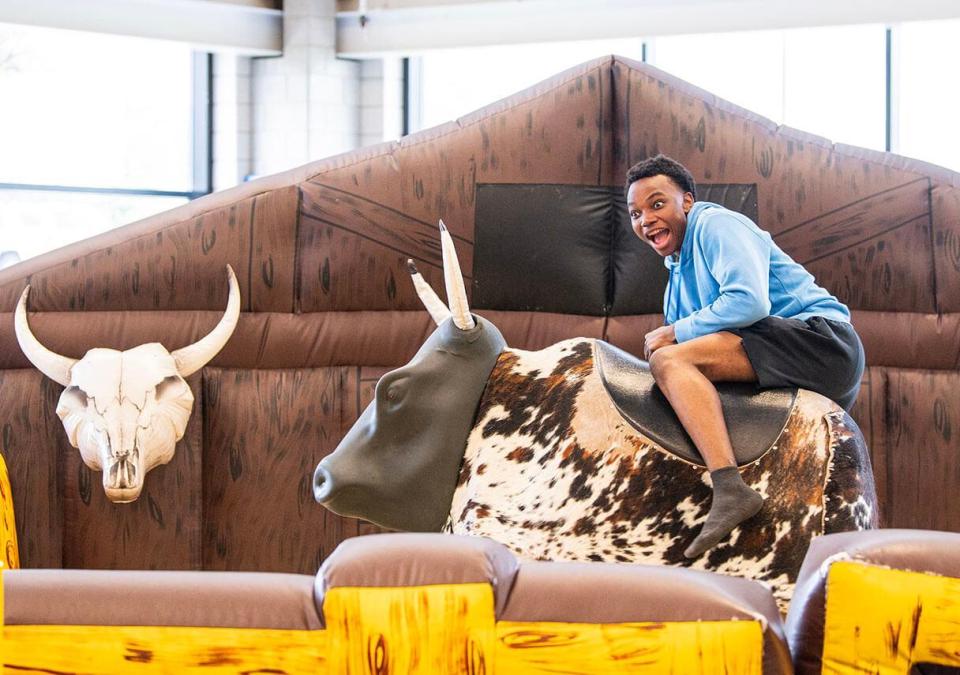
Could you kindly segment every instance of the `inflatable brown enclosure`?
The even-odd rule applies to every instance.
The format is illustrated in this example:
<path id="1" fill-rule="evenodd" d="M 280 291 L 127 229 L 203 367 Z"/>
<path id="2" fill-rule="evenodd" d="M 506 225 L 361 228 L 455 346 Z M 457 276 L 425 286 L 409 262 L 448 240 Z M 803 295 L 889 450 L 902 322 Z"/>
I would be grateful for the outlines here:
<path id="1" fill-rule="evenodd" d="M 744 210 L 851 308 L 864 341 L 869 365 L 854 414 L 870 444 L 886 526 L 960 530 L 960 451 L 960 174 L 897 156 L 850 147 L 779 126 L 641 63 L 608 56 L 588 63 L 444 126 L 252 182 L 4 270 L 0 275 L 0 446 L 10 469 L 24 567 L 227 569 L 313 573 L 340 540 L 375 528 L 328 513 L 311 499 L 311 472 L 356 419 L 380 373 L 407 360 L 433 328 L 406 274 L 405 259 L 413 256 L 429 281 L 443 293 L 436 221 L 441 217 L 455 236 L 475 307 L 496 323 L 514 347 L 537 348 L 573 335 L 603 338 L 639 354 L 644 332 L 659 324 L 665 269 L 629 231 L 622 195 L 624 172 L 634 162 L 661 151 L 687 164 L 700 184 L 700 196 Z M 238 272 L 244 309 L 237 332 L 217 359 L 190 379 L 196 399 L 193 416 L 172 462 L 149 473 L 139 502 L 114 506 L 67 439 L 54 410 L 61 388 L 30 367 L 14 340 L 12 311 L 25 284 L 29 282 L 33 330 L 50 348 L 76 358 L 92 347 L 126 348 L 152 340 L 177 349 L 211 329 L 226 305 L 226 263 Z"/>

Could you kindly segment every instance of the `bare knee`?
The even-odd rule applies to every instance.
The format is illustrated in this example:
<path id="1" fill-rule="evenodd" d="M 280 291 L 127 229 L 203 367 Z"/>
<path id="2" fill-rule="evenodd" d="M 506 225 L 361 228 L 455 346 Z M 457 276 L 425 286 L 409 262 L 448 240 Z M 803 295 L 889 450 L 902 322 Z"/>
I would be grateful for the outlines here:
<path id="1" fill-rule="evenodd" d="M 689 365 L 683 357 L 680 351 L 676 346 L 664 346 L 653 353 L 649 361 L 650 369 L 655 381 L 659 384 L 663 383 L 674 373 L 679 369 Z"/>

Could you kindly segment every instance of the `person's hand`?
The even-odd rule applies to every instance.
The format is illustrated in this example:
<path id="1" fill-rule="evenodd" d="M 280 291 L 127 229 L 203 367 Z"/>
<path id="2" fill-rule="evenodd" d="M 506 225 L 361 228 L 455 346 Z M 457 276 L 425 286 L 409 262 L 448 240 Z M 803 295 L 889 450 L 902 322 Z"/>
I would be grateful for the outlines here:
<path id="1" fill-rule="evenodd" d="M 646 334 L 644 340 L 644 356 L 645 360 L 649 361 L 653 353 L 657 350 L 667 345 L 676 344 L 676 339 L 673 325 L 667 325 L 658 328 Z"/>

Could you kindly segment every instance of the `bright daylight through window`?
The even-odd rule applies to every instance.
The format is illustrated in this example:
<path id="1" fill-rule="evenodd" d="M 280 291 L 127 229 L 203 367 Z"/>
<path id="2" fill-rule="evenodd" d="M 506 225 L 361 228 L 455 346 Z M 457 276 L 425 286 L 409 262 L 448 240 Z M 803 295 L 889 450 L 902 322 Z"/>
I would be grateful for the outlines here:
<path id="1" fill-rule="evenodd" d="M 194 119 L 195 55 L 188 47 L 140 39 L 57 30 L 0 25 L 0 172 L 0 256 L 9 263 L 18 258 L 25 259 L 173 207 L 208 189 L 197 185 L 194 172 L 195 123 Z"/>

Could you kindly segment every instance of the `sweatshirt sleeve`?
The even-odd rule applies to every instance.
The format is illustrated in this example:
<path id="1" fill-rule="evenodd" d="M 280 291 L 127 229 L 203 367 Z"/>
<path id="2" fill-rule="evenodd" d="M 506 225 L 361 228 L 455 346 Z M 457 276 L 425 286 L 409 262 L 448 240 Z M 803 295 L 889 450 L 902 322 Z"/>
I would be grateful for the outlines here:
<path id="1" fill-rule="evenodd" d="M 702 224 L 694 241 L 695 255 L 701 255 L 709 271 L 719 286 L 719 295 L 711 304 L 673 323 L 678 343 L 733 327 L 747 326 L 767 316 L 771 307 L 769 296 L 769 246 L 765 241 L 736 218 L 725 214 L 715 214 Z"/>

